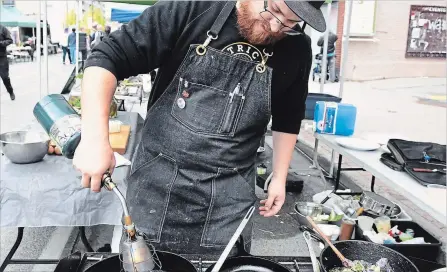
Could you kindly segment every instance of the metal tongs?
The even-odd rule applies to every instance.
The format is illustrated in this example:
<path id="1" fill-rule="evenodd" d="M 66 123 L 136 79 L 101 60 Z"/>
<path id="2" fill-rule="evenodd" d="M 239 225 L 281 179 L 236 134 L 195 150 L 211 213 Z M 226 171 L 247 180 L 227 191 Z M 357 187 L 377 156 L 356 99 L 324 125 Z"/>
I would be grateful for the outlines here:
<path id="1" fill-rule="evenodd" d="M 238 239 L 242 233 L 247 223 L 248 223 L 254 212 L 255 208 L 253 205 L 248 211 L 230 240 L 223 252 L 214 266 L 211 272 L 219 272 L 221 268 L 228 256 L 233 247 Z"/>
<path id="2" fill-rule="evenodd" d="M 305 240 L 307 244 L 311 260 L 312 264 L 313 272 L 320 272 L 320 268 L 319 263 L 315 254 L 312 243 L 312 237 L 309 231 L 304 231 L 303 234 Z"/>

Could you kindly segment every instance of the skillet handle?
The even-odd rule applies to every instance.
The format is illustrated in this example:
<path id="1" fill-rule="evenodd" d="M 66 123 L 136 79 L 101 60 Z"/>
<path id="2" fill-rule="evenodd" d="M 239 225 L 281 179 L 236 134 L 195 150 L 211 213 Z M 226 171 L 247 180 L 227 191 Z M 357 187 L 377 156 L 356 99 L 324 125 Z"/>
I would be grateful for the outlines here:
<path id="1" fill-rule="evenodd" d="M 244 239 L 242 235 L 240 235 L 238 240 L 236 241 L 235 246 L 237 250 L 237 256 L 252 256 L 246 251 L 245 247 L 245 244 Z"/>
<path id="2" fill-rule="evenodd" d="M 310 216 L 307 216 L 306 218 L 312 226 L 322 237 L 331 248 L 341 261 L 344 265 L 347 262 L 345 257 L 343 255 L 330 241 L 324 234 L 321 230 L 312 219 Z"/>

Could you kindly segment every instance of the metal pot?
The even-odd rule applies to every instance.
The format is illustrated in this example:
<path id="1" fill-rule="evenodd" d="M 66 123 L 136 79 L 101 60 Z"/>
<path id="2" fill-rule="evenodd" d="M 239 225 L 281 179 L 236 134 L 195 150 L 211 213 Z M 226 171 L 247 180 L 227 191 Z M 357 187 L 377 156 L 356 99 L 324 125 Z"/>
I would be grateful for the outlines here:
<path id="1" fill-rule="evenodd" d="M 4 133 L 0 135 L 0 140 L 2 148 L 2 151 L 11 162 L 19 164 L 23 164 L 34 163 L 42 160 L 48 151 L 48 146 L 50 139 L 46 134 L 37 132 L 23 131 L 16 131 Z"/>
<path id="2" fill-rule="evenodd" d="M 304 226 L 311 227 L 310 223 L 307 221 L 306 216 L 310 216 L 313 217 L 322 214 L 331 214 L 334 210 L 326 205 L 309 202 L 297 202 L 295 205 L 294 209 L 296 213 L 296 218 L 299 224 Z M 339 222 L 330 222 L 333 224 L 339 225 Z M 319 223 L 325 224 L 328 222 L 317 222 L 315 223 L 321 224 Z"/>

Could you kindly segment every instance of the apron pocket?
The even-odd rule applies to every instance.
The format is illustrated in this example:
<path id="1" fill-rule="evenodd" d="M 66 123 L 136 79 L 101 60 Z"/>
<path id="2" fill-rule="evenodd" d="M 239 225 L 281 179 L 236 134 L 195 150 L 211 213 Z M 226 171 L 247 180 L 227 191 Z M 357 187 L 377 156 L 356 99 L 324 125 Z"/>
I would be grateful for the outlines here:
<path id="1" fill-rule="evenodd" d="M 229 134 L 233 137 L 237 126 L 238 122 L 245 100 L 245 96 L 243 92 L 240 87 L 240 84 L 238 84 L 234 91 L 230 95 L 230 99 L 227 104 L 223 121 L 221 127 L 220 132 L 225 134 Z"/>
<path id="2" fill-rule="evenodd" d="M 171 190 L 176 177 L 178 168 L 175 160 L 161 153 L 136 169 L 128 179 L 128 183 L 127 200 L 129 204 L 129 209 L 137 228 L 142 231 L 147 235 L 151 242 L 160 242 L 160 238 L 168 207 Z"/>
<path id="3" fill-rule="evenodd" d="M 204 134 L 219 135 L 227 135 L 230 133 L 221 133 L 219 129 L 223 120 L 225 113 L 226 104 L 229 99 L 229 95 L 225 92 L 216 88 L 200 84 L 187 81 L 187 79 L 179 78 L 178 92 L 172 106 L 171 115 L 182 124 L 194 132 Z"/>
<path id="4" fill-rule="evenodd" d="M 201 246 L 206 247 L 221 247 L 226 246 L 232 236 L 250 207 L 256 202 L 256 197 L 252 187 L 237 171 L 237 169 L 220 169 L 212 183 L 212 193 L 211 200 L 204 227 L 201 240 Z"/>

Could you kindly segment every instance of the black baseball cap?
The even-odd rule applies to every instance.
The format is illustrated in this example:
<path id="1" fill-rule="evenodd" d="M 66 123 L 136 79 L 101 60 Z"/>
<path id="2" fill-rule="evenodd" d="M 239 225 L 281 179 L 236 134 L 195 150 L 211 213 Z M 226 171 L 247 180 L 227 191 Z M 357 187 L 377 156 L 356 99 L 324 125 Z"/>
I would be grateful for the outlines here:
<path id="1" fill-rule="evenodd" d="M 326 1 L 312 1 L 294 0 L 284 1 L 290 9 L 301 19 L 309 25 L 316 30 L 320 32 L 325 32 L 326 28 L 326 24 L 325 19 L 322 12 L 320 8 Z"/>

